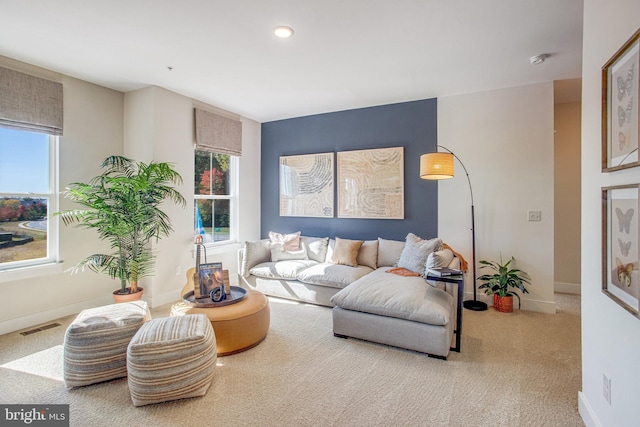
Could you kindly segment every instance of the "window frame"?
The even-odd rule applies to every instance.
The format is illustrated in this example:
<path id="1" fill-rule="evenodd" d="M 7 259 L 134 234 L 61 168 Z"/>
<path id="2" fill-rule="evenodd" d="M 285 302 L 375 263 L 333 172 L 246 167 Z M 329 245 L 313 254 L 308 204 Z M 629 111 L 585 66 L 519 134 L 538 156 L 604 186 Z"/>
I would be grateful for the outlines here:
<path id="1" fill-rule="evenodd" d="M 195 203 L 199 200 L 229 200 L 230 219 L 229 234 L 229 239 L 221 241 L 215 241 L 203 242 L 206 248 L 220 247 L 237 243 L 238 239 L 238 213 L 239 165 L 239 157 L 223 153 L 217 153 L 207 150 L 198 150 L 198 147 L 196 146 L 193 153 L 194 165 L 195 168 L 195 159 L 196 151 L 207 152 L 211 154 L 221 154 L 229 156 L 229 171 L 228 175 L 229 179 L 229 194 L 225 195 L 208 195 L 194 194 L 194 217 L 193 232 L 195 237 Z"/>
<path id="2" fill-rule="evenodd" d="M 48 193 L 42 193 L 6 193 L 0 192 L 0 197 L 15 197 L 22 198 L 27 197 L 47 199 L 47 256 L 42 258 L 9 262 L 0 264 L 0 282 L 19 279 L 35 277 L 61 271 L 59 247 L 59 220 L 51 214 L 59 211 L 60 202 L 59 181 L 59 136 L 47 134 L 48 138 L 49 160 Z"/>

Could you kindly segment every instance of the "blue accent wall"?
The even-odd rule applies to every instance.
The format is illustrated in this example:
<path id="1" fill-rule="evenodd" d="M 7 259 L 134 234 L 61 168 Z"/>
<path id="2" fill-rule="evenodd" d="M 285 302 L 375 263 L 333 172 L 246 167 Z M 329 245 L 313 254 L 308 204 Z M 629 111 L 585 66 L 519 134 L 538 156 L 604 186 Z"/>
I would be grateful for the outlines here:
<path id="1" fill-rule="evenodd" d="M 307 236 L 325 236 L 351 239 L 370 240 L 379 237 L 395 240 L 404 240 L 408 232 L 412 232 L 423 238 L 437 237 L 437 181 L 422 180 L 419 176 L 419 159 L 421 154 L 436 151 L 437 137 L 437 98 L 417 101 L 336 112 L 263 123 L 261 131 L 261 235 L 265 239 L 270 231 L 285 233 L 300 231 Z M 404 146 L 405 220 L 395 220 L 337 218 L 337 186 L 334 195 L 334 218 L 279 217 L 279 157 L 283 156 Z M 333 172 L 337 185 L 337 171 Z"/>

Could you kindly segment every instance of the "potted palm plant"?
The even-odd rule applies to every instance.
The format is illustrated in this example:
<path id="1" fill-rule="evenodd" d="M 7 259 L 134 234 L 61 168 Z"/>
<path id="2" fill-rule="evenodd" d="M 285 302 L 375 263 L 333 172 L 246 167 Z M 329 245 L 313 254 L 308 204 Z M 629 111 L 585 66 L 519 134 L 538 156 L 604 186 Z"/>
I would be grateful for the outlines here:
<path id="1" fill-rule="evenodd" d="M 85 207 L 81 209 L 58 212 L 64 224 L 96 230 L 100 238 L 109 242 L 112 252 L 108 254 L 92 254 L 82 260 L 69 270 L 73 272 L 84 270 L 85 267 L 95 272 L 108 274 L 111 278 L 120 280 L 120 289 L 113 292 L 116 302 L 123 295 L 135 295 L 135 300 L 142 297 L 142 288 L 138 287 L 138 280 L 153 273 L 155 256 L 149 243 L 168 235 L 173 230 L 169 216 L 158 207 L 166 199 L 184 207 L 186 203 L 185 198 L 171 185 L 182 183 L 182 178 L 172 167 L 170 163 L 147 163 L 137 162 L 122 156 L 109 156 L 100 164 L 103 172 L 88 183 L 77 182 L 70 184 L 64 193 L 65 197 Z"/>
<path id="2" fill-rule="evenodd" d="M 513 296 L 517 297 L 520 305 L 520 296 L 509 288 L 519 289 L 523 293 L 529 293 L 524 284 L 530 285 L 530 279 L 527 273 L 521 270 L 510 267 L 510 264 L 516 259 L 513 257 L 504 264 L 501 255 L 500 262 L 480 260 L 481 268 L 489 268 L 493 273 L 481 275 L 478 280 L 482 282 L 478 289 L 484 289 L 487 295 L 494 295 L 494 307 L 497 311 L 509 313 L 513 311 Z"/>

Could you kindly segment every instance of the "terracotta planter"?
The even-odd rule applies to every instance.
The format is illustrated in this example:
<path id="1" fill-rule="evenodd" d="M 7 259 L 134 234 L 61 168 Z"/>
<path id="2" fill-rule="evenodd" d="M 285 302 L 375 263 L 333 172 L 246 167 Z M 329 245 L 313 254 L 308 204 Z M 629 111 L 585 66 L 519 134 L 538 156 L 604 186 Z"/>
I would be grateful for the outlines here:
<path id="1" fill-rule="evenodd" d="M 143 288 L 138 287 L 138 292 L 134 293 L 130 293 L 130 288 L 128 287 L 126 288 L 129 293 L 125 294 L 121 294 L 119 289 L 113 292 L 113 298 L 116 303 L 136 301 L 141 300 L 143 293 Z"/>
<path id="2" fill-rule="evenodd" d="M 498 294 L 494 294 L 494 307 L 498 312 L 509 313 L 513 313 L 513 296 L 509 295 L 505 297 L 502 297 Z"/>

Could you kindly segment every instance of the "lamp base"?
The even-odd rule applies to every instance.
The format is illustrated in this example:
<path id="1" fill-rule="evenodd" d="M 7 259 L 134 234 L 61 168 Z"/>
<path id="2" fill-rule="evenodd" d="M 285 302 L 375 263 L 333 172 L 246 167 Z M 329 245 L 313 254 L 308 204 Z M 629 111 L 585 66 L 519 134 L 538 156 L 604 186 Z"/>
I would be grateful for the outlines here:
<path id="1" fill-rule="evenodd" d="M 488 308 L 487 304 L 481 301 L 473 300 L 467 300 L 463 302 L 463 304 L 464 308 L 475 311 L 486 311 Z"/>

